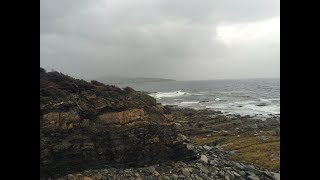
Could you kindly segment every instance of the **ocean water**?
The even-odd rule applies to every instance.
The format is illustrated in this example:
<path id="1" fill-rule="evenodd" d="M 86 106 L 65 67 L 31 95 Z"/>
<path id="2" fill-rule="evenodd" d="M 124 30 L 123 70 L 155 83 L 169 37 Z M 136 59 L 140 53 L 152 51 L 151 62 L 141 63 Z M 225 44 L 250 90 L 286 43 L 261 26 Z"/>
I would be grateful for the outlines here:
<path id="1" fill-rule="evenodd" d="M 150 92 L 151 96 L 155 97 L 157 101 L 165 105 L 175 105 L 183 107 L 187 107 L 197 109 L 205 109 L 207 108 L 220 111 L 226 114 L 255 115 L 268 116 L 273 115 L 280 116 L 280 79 L 244 79 L 240 80 L 219 80 L 197 81 L 183 81 L 139 83 L 122 85 L 120 87 L 129 86 L 137 90 Z"/>

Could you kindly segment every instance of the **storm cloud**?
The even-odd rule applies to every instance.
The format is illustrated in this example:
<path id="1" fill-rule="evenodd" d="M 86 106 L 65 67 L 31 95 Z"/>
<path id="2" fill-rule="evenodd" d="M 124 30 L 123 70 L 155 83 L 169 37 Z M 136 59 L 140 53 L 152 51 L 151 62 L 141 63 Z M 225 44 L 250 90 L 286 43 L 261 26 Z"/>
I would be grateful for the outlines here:
<path id="1" fill-rule="evenodd" d="M 280 4 L 279 0 L 171 0 L 40 0 L 40 65 L 48 70 L 54 69 L 79 78 L 92 79 L 107 75 L 117 75 L 126 76 L 171 78 L 179 80 L 214 79 L 276 77 L 280 77 Z"/>

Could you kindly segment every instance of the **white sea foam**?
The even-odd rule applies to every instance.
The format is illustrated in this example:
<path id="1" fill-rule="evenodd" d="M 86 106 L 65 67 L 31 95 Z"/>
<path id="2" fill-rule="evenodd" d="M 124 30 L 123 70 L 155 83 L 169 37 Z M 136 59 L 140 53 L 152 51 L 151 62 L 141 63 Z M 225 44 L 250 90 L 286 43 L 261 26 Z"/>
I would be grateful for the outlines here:
<path id="1" fill-rule="evenodd" d="M 257 101 L 248 100 L 250 101 L 246 101 L 234 102 L 234 104 L 239 105 L 243 105 L 255 103 Z"/>
<path id="2" fill-rule="evenodd" d="M 216 101 L 220 101 L 222 99 L 218 98 L 213 99 Z"/>
<path id="3" fill-rule="evenodd" d="M 167 92 L 160 92 L 148 94 L 151 96 L 155 98 L 160 99 L 164 97 L 177 97 L 185 95 L 189 95 L 189 93 L 181 91 L 180 89 L 179 91 Z"/>
<path id="4" fill-rule="evenodd" d="M 276 114 L 280 113 L 280 107 L 276 105 L 262 106 L 258 106 L 250 104 L 246 105 L 244 107 L 254 111 L 255 112 L 260 112 L 264 114 L 266 113 L 270 114 L 268 113 L 272 114 Z"/>
<path id="5" fill-rule="evenodd" d="M 278 101 L 281 99 L 279 98 L 272 98 L 266 99 L 260 98 L 260 101 L 267 102 L 274 101 Z"/>
<path id="6" fill-rule="evenodd" d="M 196 104 L 200 102 L 198 101 L 185 101 L 181 102 L 181 104 Z"/>

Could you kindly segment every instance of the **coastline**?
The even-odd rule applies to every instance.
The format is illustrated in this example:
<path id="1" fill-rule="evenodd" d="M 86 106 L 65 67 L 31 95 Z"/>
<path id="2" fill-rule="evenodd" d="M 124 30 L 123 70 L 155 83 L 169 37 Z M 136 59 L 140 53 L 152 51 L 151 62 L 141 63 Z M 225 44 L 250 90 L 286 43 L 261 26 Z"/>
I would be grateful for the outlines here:
<path id="1" fill-rule="evenodd" d="M 111 167 L 107 168 L 92 170 L 88 170 L 61 177 L 63 179 L 84 179 L 88 180 L 93 179 L 128 179 L 222 179 L 269 179 L 280 180 L 280 122 L 275 118 L 268 118 L 263 121 L 251 116 L 229 115 L 225 115 L 218 111 L 206 109 L 207 110 L 198 110 L 169 105 L 163 106 L 158 103 L 158 108 L 162 109 L 167 118 L 172 121 L 179 134 L 178 141 L 182 141 L 188 149 L 197 153 L 200 159 L 192 161 L 171 161 L 155 164 L 150 166 L 124 169 Z"/>
<path id="2" fill-rule="evenodd" d="M 226 115 L 221 112 L 210 109 L 198 110 L 173 106 L 165 106 L 158 102 L 152 97 L 128 87 L 122 89 L 116 86 L 106 85 L 96 81 L 88 82 L 76 79 L 57 72 L 47 72 L 40 68 L 40 179 L 97 180 L 114 179 L 226 179 L 278 180 L 280 175 L 280 121 L 275 117 L 262 120 L 252 116 Z"/>

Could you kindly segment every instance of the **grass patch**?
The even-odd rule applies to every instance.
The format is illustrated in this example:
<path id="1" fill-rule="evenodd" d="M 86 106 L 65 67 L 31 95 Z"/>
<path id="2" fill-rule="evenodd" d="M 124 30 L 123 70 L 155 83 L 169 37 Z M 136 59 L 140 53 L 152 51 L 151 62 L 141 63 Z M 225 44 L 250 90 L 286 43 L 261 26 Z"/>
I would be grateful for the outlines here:
<path id="1" fill-rule="evenodd" d="M 239 136 L 230 135 L 226 136 L 216 135 L 210 137 L 196 136 L 191 138 L 192 142 L 196 144 L 202 145 L 207 144 L 219 144 L 224 150 L 229 151 L 236 150 L 235 154 L 229 157 L 231 160 L 244 162 L 246 164 L 253 164 L 271 171 L 280 171 L 280 137 L 276 136 L 272 136 L 267 131 L 256 136 L 252 135 L 243 135 Z M 264 141 L 259 140 L 263 136 Z"/>

